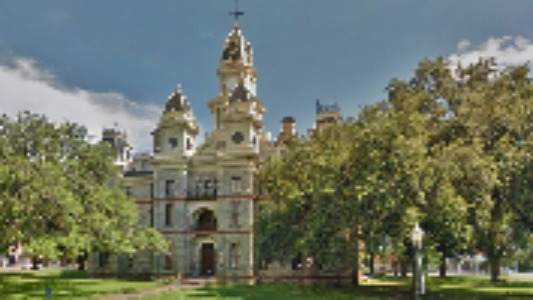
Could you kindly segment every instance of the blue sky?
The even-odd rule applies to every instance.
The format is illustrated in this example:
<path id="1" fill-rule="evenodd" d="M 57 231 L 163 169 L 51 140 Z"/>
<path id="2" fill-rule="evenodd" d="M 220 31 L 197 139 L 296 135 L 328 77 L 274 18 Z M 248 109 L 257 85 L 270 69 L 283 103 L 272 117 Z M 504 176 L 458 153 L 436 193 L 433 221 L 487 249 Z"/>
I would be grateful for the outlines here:
<path id="1" fill-rule="evenodd" d="M 149 150 L 151 141 L 149 131 L 154 128 L 165 100 L 180 82 L 203 129 L 210 131 L 212 123 L 207 101 L 218 94 L 216 71 L 225 37 L 232 27 L 233 19 L 228 13 L 234 6 L 233 0 L 84 0 L 0 0 L 0 113 L 14 114 L 18 111 L 27 109 L 49 115 L 51 119 L 83 122 L 96 136 L 103 126 L 111 127 L 115 123 L 127 131 L 138 150 Z M 254 48 L 256 66 L 258 73 L 258 95 L 268 109 L 265 118 L 266 130 L 278 134 L 281 117 L 288 115 L 296 117 L 298 131 L 305 132 L 313 123 L 315 101 L 338 102 L 344 116 L 355 116 L 362 105 L 376 102 L 384 98 L 383 90 L 392 78 L 408 79 L 420 59 L 442 56 L 467 62 L 482 56 L 494 56 L 504 64 L 523 63 L 533 59 L 533 0 L 496 0 L 367 0 L 240 0 L 240 8 L 247 13 L 240 20 L 242 31 Z"/>

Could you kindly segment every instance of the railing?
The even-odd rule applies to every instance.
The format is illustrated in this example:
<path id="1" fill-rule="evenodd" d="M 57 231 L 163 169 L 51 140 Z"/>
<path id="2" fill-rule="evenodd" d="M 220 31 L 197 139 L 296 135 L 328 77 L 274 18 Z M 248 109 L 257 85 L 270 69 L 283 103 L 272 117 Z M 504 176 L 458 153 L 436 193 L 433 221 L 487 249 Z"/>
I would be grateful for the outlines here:
<path id="1" fill-rule="evenodd" d="M 186 197 L 187 200 L 217 200 L 217 192 L 215 191 L 212 191 L 208 192 L 197 192 L 199 193 L 193 192 L 187 192 Z"/>

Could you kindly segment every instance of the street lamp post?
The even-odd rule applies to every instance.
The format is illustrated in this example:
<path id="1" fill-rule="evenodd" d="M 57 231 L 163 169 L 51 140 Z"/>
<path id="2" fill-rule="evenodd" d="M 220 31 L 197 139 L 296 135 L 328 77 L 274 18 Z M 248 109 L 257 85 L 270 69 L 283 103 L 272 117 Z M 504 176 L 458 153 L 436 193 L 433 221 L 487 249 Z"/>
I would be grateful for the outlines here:
<path id="1" fill-rule="evenodd" d="M 413 298 L 416 300 L 420 299 L 420 296 L 425 294 L 425 285 L 422 267 L 422 256 L 420 255 L 420 251 L 422 248 L 422 242 L 424 233 L 422 229 L 420 228 L 417 222 L 411 233 L 411 238 L 414 250 L 413 280 Z"/>

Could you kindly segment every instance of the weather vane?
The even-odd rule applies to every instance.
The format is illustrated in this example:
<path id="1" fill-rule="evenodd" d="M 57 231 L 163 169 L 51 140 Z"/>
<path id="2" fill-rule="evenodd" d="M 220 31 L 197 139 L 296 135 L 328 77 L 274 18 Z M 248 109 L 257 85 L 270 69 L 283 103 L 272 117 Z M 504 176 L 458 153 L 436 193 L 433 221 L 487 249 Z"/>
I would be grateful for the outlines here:
<path id="1" fill-rule="evenodd" d="M 229 14 L 234 16 L 235 22 L 238 22 L 238 18 L 239 16 L 243 16 L 244 14 L 244 12 L 243 11 L 239 11 L 238 6 L 238 0 L 235 0 L 235 10 L 229 13 Z"/>

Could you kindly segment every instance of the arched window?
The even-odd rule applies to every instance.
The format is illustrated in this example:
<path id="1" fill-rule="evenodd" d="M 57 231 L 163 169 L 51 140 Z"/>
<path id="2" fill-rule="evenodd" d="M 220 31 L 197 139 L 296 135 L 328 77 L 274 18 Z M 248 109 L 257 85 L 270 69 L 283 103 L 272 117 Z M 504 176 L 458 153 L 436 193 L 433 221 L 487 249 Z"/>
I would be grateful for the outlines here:
<path id="1" fill-rule="evenodd" d="M 213 211 L 205 209 L 206 210 L 201 211 L 199 215 L 198 214 L 196 230 L 203 231 L 216 231 L 217 229 L 217 223 L 216 218 Z"/>
<path id="2" fill-rule="evenodd" d="M 174 137 L 170 138 L 169 137 L 168 141 L 170 148 L 173 149 L 178 147 L 178 139 Z"/>

